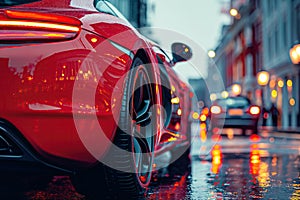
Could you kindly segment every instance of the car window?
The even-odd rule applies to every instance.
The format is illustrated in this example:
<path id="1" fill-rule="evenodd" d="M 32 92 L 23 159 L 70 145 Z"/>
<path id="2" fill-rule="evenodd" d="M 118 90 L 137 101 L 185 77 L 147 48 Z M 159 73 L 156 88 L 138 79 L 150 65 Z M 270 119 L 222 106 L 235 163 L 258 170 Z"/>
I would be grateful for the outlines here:
<path id="1" fill-rule="evenodd" d="M 106 13 L 120 18 L 129 23 L 130 24 L 129 22 L 119 10 L 113 6 L 110 2 L 101 0 L 96 0 L 95 3 L 95 8 L 100 12 Z"/>
<path id="2" fill-rule="evenodd" d="M 234 98 L 229 98 L 216 100 L 218 101 L 216 103 L 223 107 L 245 107 L 250 105 L 250 101 L 248 99 L 241 97 L 238 97 Z"/>
<path id="3" fill-rule="evenodd" d="M 0 7 L 4 7 L 18 5 L 22 4 L 31 3 L 37 1 L 41 1 L 39 0 L 0 0 Z"/>
<path id="4" fill-rule="evenodd" d="M 111 9 L 105 1 L 99 0 L 98 0 L 95 5 L 96 9 L 100 12 L 106 13 L 112 15 L 117 16 L 115 12 Z"/>

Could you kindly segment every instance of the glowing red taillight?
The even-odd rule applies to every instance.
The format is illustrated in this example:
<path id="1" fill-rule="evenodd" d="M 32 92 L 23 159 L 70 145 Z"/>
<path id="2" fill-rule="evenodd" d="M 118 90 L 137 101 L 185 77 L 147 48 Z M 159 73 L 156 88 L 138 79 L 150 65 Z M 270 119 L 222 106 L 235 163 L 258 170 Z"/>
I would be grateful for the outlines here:
<path id="1" fill-rule="evenodd" d="M 62 24 L 66 24 L 76 26 L 81 26 L 82 23 L 77 19 L 70 17 L 61 15 L 45 13 L 29 12 L 24 11 L 20 11 L 6 10 L 5 13 L 6 14 L 8 18 L 15 19 L 22 19 L 38 21 L 55 22 Z"/>
<path id="2" fill-rule="evenodd" d="M 210 110 L 212 114 L 220 114 L 222 111 L 221 107 L 219 106 L 212 106 Z"/>
<path id="3" fill-rule="evenodd" d="M 5 18 L 1 18 L 0 23 L 0 40 L 3 44 L 3 42 L 11 43 L 23 41 L 35 41 L 42 40 L 40 41 L 58 40 L 62 40 L 71 39 L 76 37 L 80 31 L 81 23 L 80 21 L 74 18 L 52 14 L 31 12 L 15 11 L 5 10 Z"/>
<path id="4" fill-rule="evenodd" d="M 54 30 L 60 32 L 60 31 L 75 32 L 79 32 L 79 27 L 67 25 L 53 23 L 47 22 L 35 22 L 29 21 L 8 20 L 4 21 L 0 21 L 0 26 L 2 27 L 4 26 L 8 28 L 19 28 L 17 29 L 26 28 L 37 28 L 50 30 Z"/>
<path id="5" fill-rule="evenodd" d="M 251 106 L 249 110 L 249 113 L 253 115 L 256 115 L 260 114 L 260 108 L 257 106 Z"/>

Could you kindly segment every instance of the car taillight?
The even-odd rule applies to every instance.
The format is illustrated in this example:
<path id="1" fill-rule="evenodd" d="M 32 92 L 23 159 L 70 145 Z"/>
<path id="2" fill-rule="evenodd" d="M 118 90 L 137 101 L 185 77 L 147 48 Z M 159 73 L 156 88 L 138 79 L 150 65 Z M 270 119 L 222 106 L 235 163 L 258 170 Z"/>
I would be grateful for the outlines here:
<path id="1" fill-rule="evenodd" d="M 253 115 L 256 115 L 260 114 L 260 108 L 257 106 L 251 106 L 249 110 L 249 113 Z"/>
<path id="2" fill-rule="evenodd" d="M 209 115 L 209 110 L 206 106 L 204 109 L 203 107 L 202 114 L 203 114 L 207 116 Z"/>
<path id="3" fill-rule="evenodd" d="M 212 114 L 220 114 L 222 111 L 221 107 L 219 106 L 212 106 L 210 110 Z"/>
<path id="4" fill-rule="evenodd" d="M 5 18 L 1 17 L 0 20 L 0 41 L 3 43 L 28 42 L 61 40 L 71 39 L 76 37 L 80 31 L 81 23 L 80 21 L 74 18 L 59 15 L 44 13 L 27 12 L 6 10 L 5 13 Z"/>

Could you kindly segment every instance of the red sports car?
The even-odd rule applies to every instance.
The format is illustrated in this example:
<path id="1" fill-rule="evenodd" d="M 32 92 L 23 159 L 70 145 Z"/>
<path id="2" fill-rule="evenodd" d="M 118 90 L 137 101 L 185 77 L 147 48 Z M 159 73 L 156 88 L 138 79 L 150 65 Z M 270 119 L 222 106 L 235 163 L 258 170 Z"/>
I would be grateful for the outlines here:
<path id="1" fill-rule="evenodd" d="M 106 181 L 110 190 L 120 197 L 129 196 L 133 198 L 143 195 L 150 181 L 155 152 L 167 150 L 184 141 L 186 137 L 182 136 L 166 141 L 162 135 L 170 132 L 167 128 L 172 120 L 171 85 L 178 77 L 168 75 L 168 68 L 178 62 L 188 60 L 192 55 L 190 48 L 182 43 L 174 43 L 172 47 L 173 60 L 164 60 L 166 55 L 154 44 L 140 35 L 109 2 L 101 0 L 9 0 L 0 1 L 0 88 L 1 92 L 0 107 L 0 155 L 1 169 L 14 171 L 20 169 L 33 171 L 34 168 L 66 174 L 74 175 L 74 184 L 79 191 L 91 197 L 100 196 L 98 183 Z M 160 144 L 169 142 L 168 148 Z M 100 171 L 104 171 L 106 176 L 100 176 Z"/>

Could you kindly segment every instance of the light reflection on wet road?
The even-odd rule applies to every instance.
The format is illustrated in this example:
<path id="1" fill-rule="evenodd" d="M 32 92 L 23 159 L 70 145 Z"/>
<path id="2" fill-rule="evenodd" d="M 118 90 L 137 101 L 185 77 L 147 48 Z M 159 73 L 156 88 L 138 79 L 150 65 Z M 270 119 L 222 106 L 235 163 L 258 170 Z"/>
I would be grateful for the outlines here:
<path id="1" fill-rule="evenodd" d="M 197 125 L 193 130 L 193 142 L 191 154 L 192 164 L 191 171 L 187 172 L 183 176 L 179 176 L 170 177 L 166 171 L 162 177 L 154 176 L 153 181 L 147 194 L 147 199 L 154 200 L 201 200 L 214 199 L 218 200 L 229 199 L 278 199 L 282 200 L 291 199 L 296 200 L 300 199 L 300 134 L 270 133 L 262 131 L 259 135 L 245 136 L 236 135 L 236 130 L 227 130 L 226 134 L 216 135 L 207 134 L 204 126 L 202 132 Z M 43 189 L 34 189 L 29 191 L 25 191 L 25 198 L 23 195 L 12 198 L 13 194 L 19 195 L 13 190 L 9 193 L 7 189 L 14 189 L 5 184 L 5 187 L 0 187 L 1 199 L 86 199 L 84 196 L 76 192 L 68 177 L 54 177 L 52 181 Z M 14 179 L 12 184 L 15 185 Z"/>
<path id="2" fill-rule="evenodd" d="M 166 178 L 158 179 L 157 183 L 152 186 L 149 192 L 149 199 L 250 199 L 300 199 L 300 139 L 299 135 L 293 135 L 281 133 L 271 133 L 264 132 L 259 135 L 247 136 L 242 136 L 231 134 L 236 130 L 227 130 L 227 133 L 220 136 L 212 136 L 200 131 L 195 132 L 192 150 L 192 166 L 191 173 L 181 177 L 174 177 L 172 181 Z"/>

